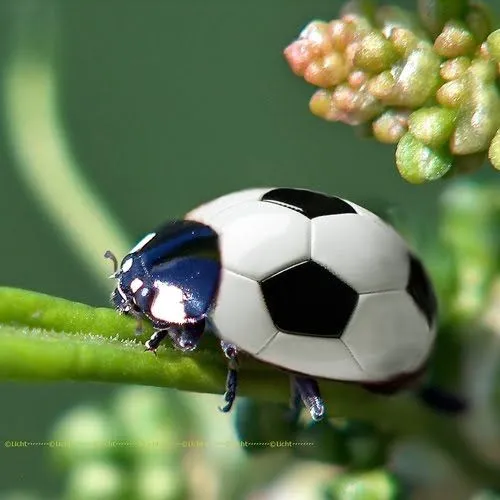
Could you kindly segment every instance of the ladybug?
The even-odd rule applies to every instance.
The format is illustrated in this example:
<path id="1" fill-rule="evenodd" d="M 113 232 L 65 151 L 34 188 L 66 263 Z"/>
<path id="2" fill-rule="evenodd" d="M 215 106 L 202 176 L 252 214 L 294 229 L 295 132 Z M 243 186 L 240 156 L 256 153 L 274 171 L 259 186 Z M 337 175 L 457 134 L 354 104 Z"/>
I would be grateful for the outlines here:
<path id="1" fill-rule="evenodd" d="M 372 391 L 389 394 L 416 384 L 425 368 L 435 340 L 438 315 L 437 299 L 432 284 L 420 260 L 396 231 L 372 212 L 345 199 L 309 190 L 292 188 L 256 188 L 236 192 L 220 197 L 189 212 L 183 219 L 170 221 L 148 234 L 119 262 L 109 250 L 105 255 L 114 261 L 116 285 L 111 300 L 118 312 L 150 321 L 155 331 L 145 346 L 154 352 L 168 335 L 177 349 L 188 352 L 196 349 L 206 329 L 214 333 L 228 362 L 228 373 L 222 411 L 230 411 L 236 396 L 239 352 L 244 352 L 287 371 L 291 376 L 293 410 L 297 415 L 303 403 L 314 420 L 320 420 L 326 412 L 317 382 L 318 378 L 357 383 Z M 457 411 L 463 407 L 459 400 L 434 388 L 420 386 L 419 393 L 424 401 L 439 409 Z"/>

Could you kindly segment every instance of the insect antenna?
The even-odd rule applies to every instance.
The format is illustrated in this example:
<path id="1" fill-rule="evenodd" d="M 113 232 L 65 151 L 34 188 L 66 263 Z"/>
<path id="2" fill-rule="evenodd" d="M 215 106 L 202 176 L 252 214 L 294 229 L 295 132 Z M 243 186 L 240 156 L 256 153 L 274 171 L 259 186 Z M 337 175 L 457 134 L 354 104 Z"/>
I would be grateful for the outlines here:
<path id="1" fill-rule="evenodd" d="M 118 270 L 118 261 L 115 255 L 109 250 L 107 250 L 104 254 L 104 258 L 109 259 L 113 262 L 114 269 L 113 274 L 109 277 L 111 278 L 115 278 Z"/>

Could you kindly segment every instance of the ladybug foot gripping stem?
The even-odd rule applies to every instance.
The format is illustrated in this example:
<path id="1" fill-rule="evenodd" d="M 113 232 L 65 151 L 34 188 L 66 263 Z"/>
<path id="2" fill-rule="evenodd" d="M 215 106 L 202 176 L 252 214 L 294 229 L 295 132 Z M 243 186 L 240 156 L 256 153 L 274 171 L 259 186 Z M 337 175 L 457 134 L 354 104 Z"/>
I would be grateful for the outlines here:
<path id="1" fill-rule="evenodd" d="M 145 342 L 145 350 L 148 351 L 152 352 L 155 354 L 160 344 L 167 335 L 169 333 L 165 330 L 161 330 L 153 333 L 148 341 Z"/>
<path id="2" fill-rule="evenodd" d="M 236 397 L 238 379 L 237 378 L 238 362 L 237 358 L 238 350 L 235 345 L 221 340 L 221 347 L 228 361 L 228 371 L 226 381 L 226 390 L 224 396 L 225 405 L 219 408 L 220 411 L 225 413 L 230 411 Z"/>
<path id="3" fill-rule="evenodd" d="M 171 338 L 174 347 L 179 350 L 186 352 L 193 351 L 198 345 L 205 328 L 205 320 L 201 320 L 195 323 L 185 325 L 181 328 L 171 328 L 154 332 L 145 344 L 147 351 L 157 352 L 156 351 L 161 343 L 167 335 Z"/>
<path id="4" fill-rule="evenodd" d="M 322 398 L 321 397 L 317 381 L 310 377 L 294 375 L 292 378 L 292 395 L 291 399 L 292 407 L 292 415 L 297 417 L 301 409 L 301 401 L 305 407 L 306 407 L 314 421 L 319 421 L 324 417 L 325 411 L 325 406 Z"/>

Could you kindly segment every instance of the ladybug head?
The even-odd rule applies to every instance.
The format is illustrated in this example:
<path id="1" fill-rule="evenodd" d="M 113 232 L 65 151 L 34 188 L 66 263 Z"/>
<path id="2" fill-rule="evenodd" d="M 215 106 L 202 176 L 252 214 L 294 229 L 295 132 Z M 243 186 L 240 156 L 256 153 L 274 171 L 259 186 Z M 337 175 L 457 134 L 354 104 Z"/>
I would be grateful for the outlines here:
<path id="1" fill-rule="evenodd" d="M 124 258 L 120 266 L 115 255 L 111 252 L 107 250 L 105 257 L 111 259 L 114 265 L 114 271 L 110 278 L 117 280 L 117 285 L 111 295 L 111 301 L 118 312 L 126 314 L 132 312 L 140 313 L 141 311 L 134 299 L 137 292 L 143 287 L 144 281 L 140 277 L 144 274 L 144 270 L 138 261 L 135 255 L 129 254 Z"/>

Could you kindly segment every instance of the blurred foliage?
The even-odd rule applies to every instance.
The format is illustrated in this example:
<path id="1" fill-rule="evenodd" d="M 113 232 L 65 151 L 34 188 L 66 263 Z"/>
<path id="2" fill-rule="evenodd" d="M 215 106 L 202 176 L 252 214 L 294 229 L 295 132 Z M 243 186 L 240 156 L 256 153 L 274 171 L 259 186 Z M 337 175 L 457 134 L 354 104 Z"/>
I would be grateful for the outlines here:
<path id="1" fill-rule="evenodd" d="M 76 407 L 64 415 L 55 425 L 51 438 L 53 445 L 51 453 L 55 461 L 66 474 L 66 486 L 61 498 L 80 500 L 109 500 L 146 498 L 175 500 L 187 497 L 187 482 L 180 466 L 188 449 L 195 423 L 180 394 L 152 388 L 130 387 L 117 392 L 108 410 L 94 406 L 84 406 Z"/>
<path id="2" fill-rule="evenodd" d="M 403 498 L 402 493 L 402 489 L 398 481 L 393 475 L 386 471 L 382 470 L 377 470 L 366 473 L 360 473 L 346 474 L 342 475 L 333 481 L 331 485 L 326 489 L 325 500 L 397 500 Z"/>
<path id="3" fill-rule="evenodd" d="M 243 399 L 238 405 L 235 414 L 235 424 L 237 436 L 244 444 L 244 449 L 249 453 L 256 453 L 268 451 L 270 447 L 288 447 L 288 444 L 297 443 L 297 424 L 291 417 L 291 410 L 285 405 L 276 403 L 262 402 L 251 399 Z"/>

